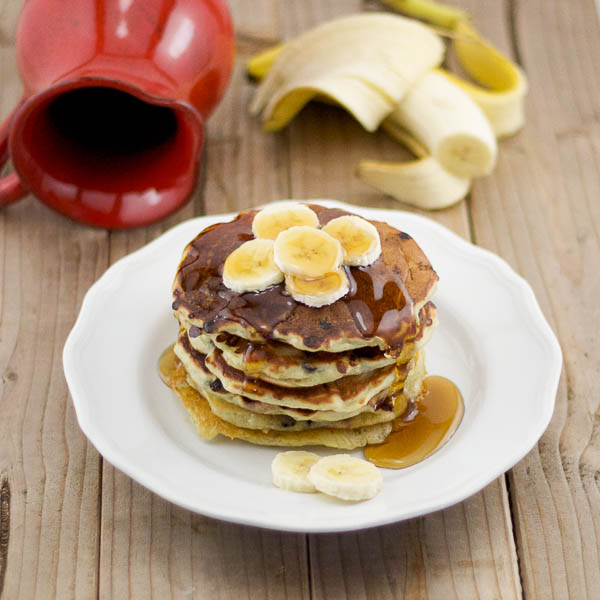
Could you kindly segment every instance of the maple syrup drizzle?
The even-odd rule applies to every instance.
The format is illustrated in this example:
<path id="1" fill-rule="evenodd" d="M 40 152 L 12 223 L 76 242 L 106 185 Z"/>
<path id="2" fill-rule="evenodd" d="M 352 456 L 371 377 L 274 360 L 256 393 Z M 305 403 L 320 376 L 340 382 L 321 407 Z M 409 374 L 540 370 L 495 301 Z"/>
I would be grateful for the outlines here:
<path id="1" fill-rule="evenodd" d="M 247 292 L 239 294 L 225 287 L 222 281 L 222 269 L 227 256 L 243 242 L 252 238 L 253 213 L 240 213 L 233 221 L 210 226 L 202 232 L 189 244 L 186 258 L 179 267 L 177 277 L 182 287 L 176 290 L 172 309 L 186 306 L 193 320 L 195 310 L 199 309 L 205 322 L 204 329 L 209 333 L 217 329 L 221 322 L 232 321 L 250 325 L 268 340 L 276 328 L 299 312 L 304 316 L 314 309 L 298 305 L 281 284 L 260 292 Z M 348 276 L 350 287 L 348 294 L 342 299 L 358 333 L 366 338 L 379 337 L 388 347 L 399 348 L 405 340 L 414 335 L 413 302 L 405 288 L 404 273 L 386 263 L 383 257 L 367 267 L 344 267 Z M 333 325 L 326 320 L 294 326 L 299 330 L 305 346 L 315 349 L 329 337 L 328 329 Z M 333 218 L 347 214 L 340 210 L 311 205 L 323 225 Z M 340 308 L 330 310 L 338 327 L 346 327 Z M 338 335 L 346 334 L 344 329 Z"/>
<path id="2" fill-rule="evenodd" d="M 371 462 L 380 467 L 395 469 L 405 468 L 422 461 L 443 446 L 455 432 L 462 419 L 464 412 L 464 405 L 462 395 L 454 383 L 444 377 L 436 376 L 429 376 L 424 379 L 424 393 L 418 404 L 418 412 L 410 424 L 394 421 L 392 434 L 381 444 L 367 446 L 364 451 L 365 457 Z"/>

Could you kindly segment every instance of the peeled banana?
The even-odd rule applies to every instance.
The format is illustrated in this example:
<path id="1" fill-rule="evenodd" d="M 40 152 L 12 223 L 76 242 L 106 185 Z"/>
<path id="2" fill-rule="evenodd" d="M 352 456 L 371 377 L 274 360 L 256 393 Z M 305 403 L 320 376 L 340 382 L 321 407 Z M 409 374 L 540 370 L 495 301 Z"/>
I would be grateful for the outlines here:
<path id="1" fill-rule="evenodd" d="M 449 171 L 455 175 L 466 178 L 481 176 L 489 173 L 495 165 L 497 150 L 496 138 L 484 114 L 471 98 L 449 79 L 434 71 L 429 71 L 417 82 L 396 106 L 388 118 L 408 130 L 424 143 L 431 155 L 435 158 Z"/>
<path id="2" fill-rule="evenodd" d="M 459 61 L 468 74 L 481 85 L 474 84 L 443 69 L 437 69 L 467 93 L 480 107 L 488 119 L 497 137 L 504 137 L 515 133 L 524 125 L 524 98 L 528 87 L 526 75 L 518 66 L 500 52 L 479 34 L 471 24 L 468 14 L 457 8 L 431 0 L 381 0 L 385 4 L 407 15 L 418 18 L 450 31 L 453 46 Z"/>
<path id="3" fill-rule="evenodd" d="M 426 27 L 415 21 L 386 13 L 362 13 L 337 19 L 318 26 L 286 44 L 280 52 L 272 51 L 267 62 L 277 53 L 275 61 L 257 90 L 250 109 L 255 115 L 261 111 L 266 130 L 273 130 L 285 126 L 306 103 L 319 94 L 343 106 L 369 131 L 373 131 L 419 76 L 442 61 L 444 49 L 440 39 Z"/>
<path id="4" fill-rule="evenodd" d="M 345 108 L 370 132 L 383 121 L 384 128 L 393 135 L 396 128 L 405 130 L 403 144 L 426 149 L 417 153 L 418 160 L 401 163 L 362 161 L 357 170 L 358 176 L 379 189 L 401 200 L 422 208 L 443 208 L 463 198 L 469 190 L 472 178 L 487 174 L 494 168 L 497 151 L 496 137 L 514 134 L 524 123 L 523 100 L 527 90 L 527 81 L 523 71 L 480 36 L 470 23 L 465 11 L 430 0 L 382 0 L 392 8 L 449 30 L 458 59 L 471 77 L 481 85 L 469 82 L 436 66 L 441 61 L 440 39 L 420 23 L 380 13 L 361 14 L 325 23 L 289 42 L 260 53 L 248 61 L 247 70 L 256 79 L 264 79 L 257 91 L 252 107 L 254 113 L 262 112 L 266 129 L 273 130 L 285 126 L 309 100 L 317 99 L 336 102 Z"/>
<path id="5" fill-rule="evenodd" d="M 414 154 L 418 160 L 399 162 L 390 162 L 367 160 L 361 161 L 357 167 L 356 174 L 360 179 L 402 202 L 429 210 L 441 209 L 456 203 L 466 196 L 470 188 L 471 180 L 454 175 L 445 169 L 436 159 L 429 155 L 426 147 L 410 133 L 393 120 L 386 119 L 382 125 L 385 131 Z"/>
<path id="6" fill-rule="evenodd" d="M 275 284 L 281 283 L 284 279 L 284 274 L 274 262 L 274 241 L 266 239 L 255 239 L 245 242 L 230 254 L 225 261 L 223 271 L 223 282 L 225 286 L 237 292 L 242 293 L 248 291 L 261 291 Z"/>

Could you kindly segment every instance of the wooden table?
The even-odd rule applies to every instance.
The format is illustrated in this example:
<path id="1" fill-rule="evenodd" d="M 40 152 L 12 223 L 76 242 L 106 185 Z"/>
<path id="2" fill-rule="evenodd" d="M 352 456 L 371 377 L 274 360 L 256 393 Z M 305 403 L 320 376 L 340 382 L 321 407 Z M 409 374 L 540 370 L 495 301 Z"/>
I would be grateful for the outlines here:
<path id="1" fill-rule="evenodd" d="M 531 82 L 525 130 L 502 143 L 495 173 L 477 181 L 469 198 L 455 207 L 427 215 L 474 242 L 499 254 L 531 283 L 564 351 L 564 367 L 553 420 L 538 446 L 509 472 L 463 503 L 427 516 L 382 528 L 337 535 L 303 535 L 272 532 L 215 521 L 176 507 L 145 489 L 104 461 L 79 429 L 62 371 L 61 350 L 88 287 L 113 263 L 178 222 L 195 215 L 233 211 L 280 198 L 329 197 L 367 206 L 407 208 L 371 190 L 352 175 L 360 157 L 398 157 L 398 147 L 381 135 L 366 134 L 346 113 L 324 106 L 309 106 L 283 133 L 266 135 L 246 110 L 253 88 L 244 78 L 244 60 L 254 52 L 333 16 L 378 6 L 358 0 L 231 0 L 237 26 L 238 54 L 234 77 L 223 103 L 211 119 L 201 182 L 193 201 L 165 223 L 126 233 L 111 233 L 74 224 L 30 198 L 0 212 L 0 595 L 2 599 L 95 597 L 261 599 L 519 598 L 600 599 L 600 368 L 600 196 L 600 25 L 593 0 L 461 0 L 485 35 L 524 66 Z M 0 0 L 0 116 L 6 115 L 20 93 L 12 46 L 20 0 Z"/>

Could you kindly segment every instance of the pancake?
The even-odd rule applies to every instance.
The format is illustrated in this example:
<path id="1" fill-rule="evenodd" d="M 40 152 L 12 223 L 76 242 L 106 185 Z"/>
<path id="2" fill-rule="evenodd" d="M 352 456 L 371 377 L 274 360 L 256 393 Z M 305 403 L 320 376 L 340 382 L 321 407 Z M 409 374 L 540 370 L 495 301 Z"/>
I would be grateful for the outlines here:
<path id="1" fill-rule="evenodd" d="M 434 303 L 429 302 L 419 311 L 419 326 L 417 336 L 404 344 L 401 354 L 397 359 L 385 356 L 385 352 L 376 347 L 366 347 L 338 353 L 320 351 L 312 352 L 301 350 L 280 342 L 269 342 L 261 344 L 225 333 L 214 335 L 196 332 L 199 335 L 191 336 L 188 331 L 189 340 L 194 349 L 204 354 L 210 353 L 214 344 L 222 353 L 223 358 L 229 366 L 241 371 L 250 377 L 258 377 L 265 381 L 285 387 L 308 387 L 336 380 L 348 375 L 359 375 L 392 364 L 397 361 L 408 362 L 415 352 L 428 341 L 437 323 L 436 311 Z"/>
<path id="2" fill-rule="evenodd" d="M 244 242 L 254 239 L 251 226 L 258 210 L 239 214 L 233 221 L 208 227 L 186 246 L 173 283 L 173 310 L 181 329 L 174 349 L 177 359 L 169 384 L 182 400 L 200 435 L 207 440 L 222 435 L 264 445 L 287 446 L 322 445 L 345 450 L 383 442 L 391 430 L 415 414 L 426 372 L 423 349 L 437 323 L 436 307 L 430 300 L 439 278 L 413 238 L 385 223 L 372 221 L 381 242 L 381 254 L 368 266 L 343 266 L 350 290 L 336 302 L 315 308 L 294 300 L 282 282 L 260 291 L 238 293 L 224 285 L 222 276 L 225 259 Z M 323 226 L 332 219 L 351 213 L 309 204 Z"/>
<path id="3" fill-rule="evenodd" d="M 229 334 L 218 334 L 214 340 L 214 344 L 221 353 L 224 361 L 231 367 L 243 372 L 249 376 L 256 376 L 265 381 L 285 387 L 308 387 L 334 381 L 349 375 L 360 375 L 395 363 L 395 359 L 387 357 L 378 347 L 367 347 L 340 353 L 319 352 L 309 352 L 278 342 L 270 342 L 263 344 L 257 344 Z"/>
<path id="4" fill-rule="evenodd" d="M 283 405 L 288 407 L 347 412 L 355 410 L 367 404 L 370 399 L 392 385 L 396 378 L 396 366 L 391 365 L 360 375 L 352 375 L 330 382 L 310 387 L 292 388 L 275 385 L 256 378 L 248 378 L 243 372 L 232 368 L 223 360 L 221 352 L 216 348 L 206 356 L 205 363 L 208 369 L 219 379 L 226 390 L 232 393 L 243 395 L 248 398 L 271 404 Z M 406 373 L 409 367 L 405 367 Z"/>
<path id="5" fill-rule="evenodd" d="M 292 408 L 253 400 L 242 395 L 228 392 L 223 386 L 220 380 L 213 375 L 206 365 L 205 355 L 194 350 L 190 345 L 184 333 L 180 333 L 178 340 L 174 347 L 174 352 L 186 370 L 188 384 L 196 390 L 203 396 L 216 395 L 221 399 L 249 411 L 264 414 L 286 415 L 298 420 L 310 420 L 327 421 L 338 420 L 354 416 L 365 410 L 369 410 L 368 406 L 346 412 L 298 408 Z"/>
<path id="6" fill-rule="evenodd" d="M 300 421 L 286 415 L 263 414 L 250 411 L 225 401 L 213 394 L 211 395 L 204 395 L 214 414 L 223 420 L 240 427 L 265 431 L 304 431 L 322 428 L 349 429 L 354 429 L 394 420 L 405 412 L 408 402 L 406 398 L 401 394 L 392 401 L 371 412 L 362 412 L 356 416 L 337 421 L 322 421 L 306 420 Z"/>
<path id="7" fill-rule="evenodd" d="M 299 423 L 310 421 L 317 423 L 330 423 L 347 419 L 365 413 L 372 413 L 382 409 L 390 411 L 393 404 L 387 397 L 391 394 L 397 395 L 406 388 L 404 395 L 408 400 L 415 401 L 420 392 L 422 379 L 425 375 L 424 352 L 418 353 L 402 375 L 407 377 L 404 382 L 398 375 L 393 384 L 372 397 L 367 404 L 348 411 L 342 411 L 295 408 L 253 400 L 243 395 L 231 393 L 224 388 L 221 382 L 206 366 L 206 357 L 189 346 L 184 332 L 181 332 L 175 348 L 175 353 L 185 368 L 189 385 L 210 401 L 212 399 L 220 400 L 250 413 L 280 417 L 285 417 L 284 421 L 289 423 L 289 418 Z"/>
<path id="8" fill-rule="evenodd" d="M 252 221 L 257 210 L 240 214 L 231 222 L 214 225 L 204 230 L 186 247 L 173 284 L 173 308 L 180 323 L 189 330 L 194 327 L 211 335 L 226 332 L 253 342 L 280 341 L 302 350 L 339 352 L 369 346 L 378 346 L 393 358 L 400 354 L 405 340 L 412 338 L 417 334 L 416 316 L 433 292 L 438 278 L 423 252 L 411 237 L 385 223 L 372 221 L 380 234 L 382 254 L 370 267 L 345 268 L 351 285 L 349 293 L 335 303 L 318 308 L 312 308 L 296 301 L 285 293 L 283 283 L 261 292 L 236 293 L 222 283 L 222 270 L 226 257 L 244 242 L 252 238 Z M 321 225 L 348 212 L 309 204 L 317 214 Z"/>
<path id="9" fill-rule="evenodd" d="M 383 442 L 392 430 L 392 422 L 387 422 L 351 429 L 321 428 L 304 431 L 278 431 L 270 430 L 266 431 L 240 427 L 221 419 L 212 411 L 208 402 L 198 392 L 188 385 L 186 370 L 181 363 L 172 375 L 169 384 L 180 398 L 196 427 L 198 433 L 204 440 L 211 440 L 220 435 L 234 439 L 239 439 L 253 444 L 288 447 L 317 446 L 324 446 L 341 449 L 350 450 L 370 444 L 375 444 Z"/>

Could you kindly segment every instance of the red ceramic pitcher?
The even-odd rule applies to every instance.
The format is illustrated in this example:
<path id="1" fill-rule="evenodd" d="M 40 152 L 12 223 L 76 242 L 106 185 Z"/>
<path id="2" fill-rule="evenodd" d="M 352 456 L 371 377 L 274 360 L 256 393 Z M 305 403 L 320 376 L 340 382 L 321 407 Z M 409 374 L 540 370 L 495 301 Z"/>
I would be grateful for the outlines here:
<path id="1" fill-rule="evenodd" d="M 17 34 L 17 59 L 24 90 L 23 99 L 0 129 L 0 165 L 11 156 L 16 172 L 0 180 L 0 205 L 15 201 L 29 191 L 53 208 L 75 220 L 108 228 L 130 228 L 159 220 L 180 207 L 191 196 L 196 180 L 204 135 L 204 122 L 223 94 L 231 73 L 234 46 L 232 22 L 223 0 L 28 0 L 22 9 Z"/>

